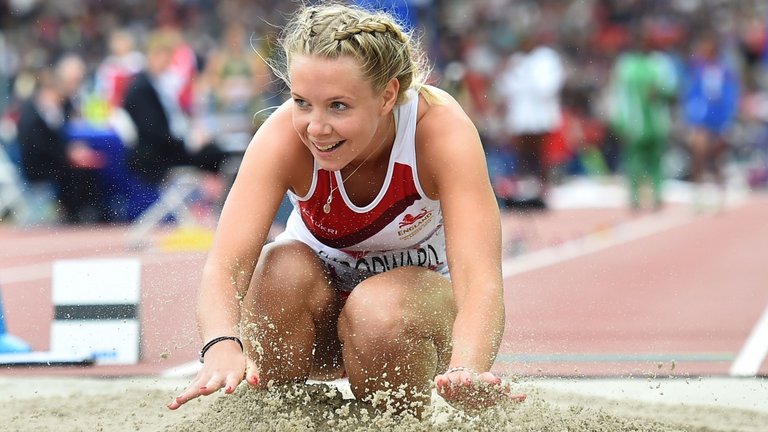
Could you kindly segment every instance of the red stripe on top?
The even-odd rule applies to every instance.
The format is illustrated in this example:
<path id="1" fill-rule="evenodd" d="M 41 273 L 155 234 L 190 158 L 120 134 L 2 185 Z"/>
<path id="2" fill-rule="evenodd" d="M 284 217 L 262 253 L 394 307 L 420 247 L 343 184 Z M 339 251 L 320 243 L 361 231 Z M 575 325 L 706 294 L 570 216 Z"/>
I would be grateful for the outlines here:
<path id="1" fill-rule="evenodd" d="M 331 181 L 335 182 L 335 177 L 325 170 L 318 170 L 314 195 L 307 200 L 299 202 L 300 213 L 305 225 L 318 240 L 327 246 L 338 249 L 350 247 L 360 243 L 375 235 L 397 218 L 411 205 L 421 197 L 416 187 L 411 166 L 395 162 L 391 181 L 381 201 L 369 211 L 362 213 L 355 212 L 347 206 L 338 189 L 334 190 L 330 213 L 326 214 L 323 210 L 331 187 Z"/>

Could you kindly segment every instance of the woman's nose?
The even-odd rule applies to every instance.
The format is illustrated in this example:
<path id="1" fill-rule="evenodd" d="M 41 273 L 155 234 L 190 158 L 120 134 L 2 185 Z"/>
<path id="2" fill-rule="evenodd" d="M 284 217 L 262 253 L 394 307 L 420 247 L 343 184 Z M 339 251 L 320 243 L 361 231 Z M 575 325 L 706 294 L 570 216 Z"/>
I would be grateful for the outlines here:
<path id="1" fill-rule="evenodd" d="M 330 126 L 323 115 L 313 114 L 310 119 L 307 129 L 308 134 L 312 136 L 317 137 L 323 136 L 329 134 L 331 129 Z"/>

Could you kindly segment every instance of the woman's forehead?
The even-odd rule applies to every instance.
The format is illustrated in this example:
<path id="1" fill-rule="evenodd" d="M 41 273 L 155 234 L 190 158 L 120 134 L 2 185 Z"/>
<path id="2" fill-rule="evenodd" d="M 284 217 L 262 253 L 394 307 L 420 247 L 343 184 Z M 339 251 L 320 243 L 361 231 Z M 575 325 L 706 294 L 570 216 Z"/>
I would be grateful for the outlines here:
<path id="1" fill-rule="evenodd" d="M 340 92 L 348 96 L 362 96 L 372 93 L 371 85 L 364 77 L 359 63 L 355 58 L 347 56 L 335 58 L 301 55 L 293 58 L 288 71 L 290 76 L 291 90 L 298 93 L 331 94 Z M 361 94 L 364 90 L 368 91 Z"/>

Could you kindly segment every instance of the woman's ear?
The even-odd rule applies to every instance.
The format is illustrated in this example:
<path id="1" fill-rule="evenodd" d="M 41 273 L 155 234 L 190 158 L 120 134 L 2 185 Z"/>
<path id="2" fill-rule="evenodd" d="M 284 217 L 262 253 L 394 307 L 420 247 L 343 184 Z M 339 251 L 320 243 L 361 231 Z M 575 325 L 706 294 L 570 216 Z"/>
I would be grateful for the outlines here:
<path id="1" fill-rule="evenodd" d="M 383 103 L 381 109 L 381 115 L 385 115 L 389 113 L 393 108 L 397 101 L 400 87 L 400 82 L 396 78 L 392 78 L 386 85 L 382 94 L 383 98 Z"/>

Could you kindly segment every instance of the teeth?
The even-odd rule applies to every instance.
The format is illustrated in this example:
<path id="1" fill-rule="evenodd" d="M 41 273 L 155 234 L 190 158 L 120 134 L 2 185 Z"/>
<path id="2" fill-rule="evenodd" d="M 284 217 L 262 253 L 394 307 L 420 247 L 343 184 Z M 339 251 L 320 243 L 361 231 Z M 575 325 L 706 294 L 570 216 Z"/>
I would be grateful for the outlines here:
<path id="1" fill-rule="evenodd" d="M 339 141 L 334 143 L 333 143 L 326 146 L 320 146 L 319 144 L 315 144 L 315 145 L 319 150 L 323 151 L 327 151 L 333 148 L 338 145 L 341 141 Z"/>

